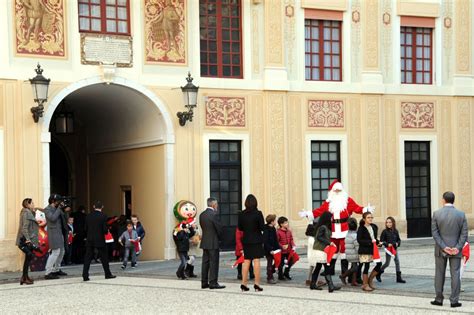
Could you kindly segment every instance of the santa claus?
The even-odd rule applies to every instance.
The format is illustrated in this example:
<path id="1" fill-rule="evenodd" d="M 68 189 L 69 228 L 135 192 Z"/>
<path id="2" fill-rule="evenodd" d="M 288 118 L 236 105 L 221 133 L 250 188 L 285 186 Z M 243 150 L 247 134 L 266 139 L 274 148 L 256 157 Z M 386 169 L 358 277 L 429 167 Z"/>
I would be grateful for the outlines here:
<path id="1" fill-rule="evenodd" d="M 342 185 L 337 179 L 333 181 L 329 187 L 328 197 L 319 208 L 314 209 L 311 211 L 300 211 L 300 217 L 307 217 L 312 220 L 322 215 L 322 213 L 329 211 L 332 215 L 332 227 L 331 240 L 337 247 L 337 251 L 341 259 L 341 270 L 343 274 L 348 268 L 348 263 L 345 256 L 345 239 L 348 229 L 348 218 L 354 213 L 361 214 L 368 211 L 373 212 L 374 208 L 369 205 L 365 207 L 359 206 L 348 194 L 344 189 Z M 334 255 L 331 263 L 333 269 L 338 255 Z"/>

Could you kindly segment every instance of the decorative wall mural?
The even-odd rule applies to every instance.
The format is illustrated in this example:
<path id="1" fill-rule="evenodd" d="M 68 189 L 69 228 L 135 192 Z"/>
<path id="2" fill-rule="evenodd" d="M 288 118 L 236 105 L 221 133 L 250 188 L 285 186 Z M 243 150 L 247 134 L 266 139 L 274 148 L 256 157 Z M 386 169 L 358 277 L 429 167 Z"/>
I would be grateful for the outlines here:
<path id="1" fill-rule="evenodd" d="M 16 54 L 21 55 L 33 55 L 48 56 L 65 57 L 66 53 L 65 42 L 64 5 L 64 0 L 15 0 L 14 5 L 14 19 L 16 34 Z"/>
<path id="2" fill-rule="evenodd" d="M 241 127 L 245 127 L 246 123 L 245 110 L 245 98 L 241 97 L 208 97 L 206 101 L 206 126 L 218 126 Z"/>
<path id="3" fill-rule="evenodd" d="M 344 106 L 343 101 L 337 100 L 310 100 L 308 103 L 308 127 L 344 127 Z"/>
<path id="4" fill-rule="evenodd" d="M 186 64 L 186 36 L 185 29 L 186 17 L 185 13 L 186 9 L 186 5 L 185 0 L 144 0 L 145 30 L 145 54 L 146 62 L 151 63 L 163 63 Z"/>
<path id="5" fill-rule="evenodd" d="M 401 105 L 401 128 L 434 128 L 434 103 L 428 102 L 402 102 Z"/>

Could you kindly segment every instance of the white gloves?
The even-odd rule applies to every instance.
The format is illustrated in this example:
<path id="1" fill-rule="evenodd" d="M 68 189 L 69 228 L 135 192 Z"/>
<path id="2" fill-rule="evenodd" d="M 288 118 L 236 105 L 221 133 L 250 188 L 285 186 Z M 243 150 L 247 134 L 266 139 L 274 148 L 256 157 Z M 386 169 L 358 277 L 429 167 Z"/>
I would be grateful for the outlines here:
<path id="1" fill-rule="evenodd" d="M 365 207 L 363 209 L 363 213 L 367 212 L 374 213 L 375 209 L 375 207 L 371 206 L 370 203 Z"/>
<path id="2" fill-rule="evenodd" d="M 313 214 L 311 210 L 307 211 L 303 209 L 302 210 L 298 212 L 298 213 L 301 218 L 305 218 L 305 217 L 309 219 L 309 220 L 313 220 L 314 218 Z"/>

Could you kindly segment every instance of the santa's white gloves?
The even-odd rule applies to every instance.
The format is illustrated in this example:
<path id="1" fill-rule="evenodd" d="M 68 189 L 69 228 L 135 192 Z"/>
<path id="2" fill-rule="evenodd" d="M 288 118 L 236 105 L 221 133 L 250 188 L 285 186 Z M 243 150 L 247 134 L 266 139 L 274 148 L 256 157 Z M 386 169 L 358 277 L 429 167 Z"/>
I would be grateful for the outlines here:
<path id="1" fill-rule="evenodd" d="M 363 213 L 367 212 L 374 213 L 375 209 L 375 207 L 371 206 L 370 203 L 365 207 L 363 209 Z"/>
<path id="2" fill-rule="evenodd" d="M 313 220 L 314 218 L 313 213 L 310 209 L 309 211 L 302 209 L 302 210 L 298 212 L 298 213 L 301 218 L 305 218 L 305 217 L 309 219 L 309 220 Z"/>

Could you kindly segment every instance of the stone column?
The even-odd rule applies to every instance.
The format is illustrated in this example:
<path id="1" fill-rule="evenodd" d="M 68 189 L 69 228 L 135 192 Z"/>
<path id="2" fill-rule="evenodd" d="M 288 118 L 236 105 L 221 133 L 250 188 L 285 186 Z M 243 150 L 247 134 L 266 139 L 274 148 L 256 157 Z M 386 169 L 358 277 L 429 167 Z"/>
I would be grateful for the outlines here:
<path id="1" fill-rule="evenodd" d="M 287 70 L 284 63 L 284 42 L 283 29 L 284 23 L 283 16 L 284 12 L 283 1 L 264 1 L 264 20 L 265 24 L 264 28 L 265 36 L 265 49 L 264 58 L 265 62 L 264 71 L 264 89 L 279 90 L 289 90 L 289 84 L 287 74 Z"/>
<path id="2" fill-rule="evenodd" d="M 467 77 L 472 74 L 472 24 L 473 14 L 472 9 L 473 5 L 471 0 L 459 0 L 454 2 L 454 13 L 455 53 L 455 73 L 454 77 L 455 93 L 458 95 L 468 95 L 474 83 L 473 77 Z"/>
<path id="3" fill-rule="evenodd" d="M 361 8 L 362 12 L 361 16 L 362 38 L 363 55 L 362 80 L 362 84 L 364 92 L 375 93 L 383 92 L 383 78 L 380 65 L 381 65 L 380 58 L 380 30 L 380 23 L 379 0 L 367 0 L 362 2 Z"/>

